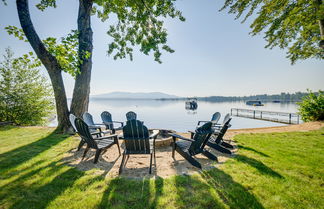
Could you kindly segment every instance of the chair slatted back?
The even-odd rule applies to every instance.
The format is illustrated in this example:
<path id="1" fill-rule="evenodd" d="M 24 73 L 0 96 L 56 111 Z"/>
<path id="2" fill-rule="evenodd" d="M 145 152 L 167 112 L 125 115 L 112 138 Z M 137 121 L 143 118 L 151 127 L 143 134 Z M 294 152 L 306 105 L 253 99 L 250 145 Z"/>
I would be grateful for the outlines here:
<path id="1" fill-rule="evenodd" d="M 87 112 L 86 111 L 83 115 L 83 119 L 85 123 L 89 126 L 91 126 L 95 124 L 93 118 L 91 114 Z M 89 129 L 91 132 L 95 132 L 96 130 L 95 128 L 91 128 Z"/>
<path id="2" fill-rule="evenodd" d="M 126 113 L 126 117 L 127 121 L 132 120 L 137 120 L 137 114 L 135 112 L 131 111 L 130 111 Z"/>
<path id="3" fill-rule="evenodd" d="M 150 151 L 149 132 L 147 128 L 141 121 L 137 120 L 130 120 L 126 122 L 126 126 L 123 127 L 123 132 L 125 143 L 125 147 L 127 152 L 136 153 L 141 154 L 139 153 L 148 154 L 150 153 Z"/>
<path id="4" fill-rule="evenodd" d="M 76 116 L 72 114 L 70 114 L 69 117 L 70 122 L 75 132 L 76 131 L 77 133 L 76 125 L 75 127 L 75 122 Z"/>
<path id="5" fill-rule="evenodd" d="M 78 118 L 76 118 L 75 121 L 76 128 L 78 132 L 78 133 L 82 139 L 84 139 L 89 146 L 90 147 L 95 149 L 99 148 L 97 146 L 97 144 L 94 139 L 93 139 L 88 127 L 88 126 L 82 119 Z"/>
<path id="6" fill-rule="evenodd" d="M 113 121 L 112 123 L 112 118 L 111 114 L 107 111 L 105 111 L 101 113 L 101 118 L 107 129 L 113 130 L 114 128 Z"/>
<path id="7" fill-rule="evenodd" d="M 215 112 L 212 116 L 211 121 L 213 124 L 217 124 L 221 116 L 222 115 L 218 112 Z"/>
<path id="8" fill-rule="evenodd" d="M 194 142 L 192 142 L 189 148 L 189 153 L 193 155 L 201 153 L 208 140 L 213 132 L 211 126 L 212 128 L 212 122 L 207 122 L 202 126 L 196 129 L 195 133 L 193 137 Z"/>
<path id="9" fill-rule="evenodd" d="M 229 124 L 231 120 L 231 118 L 229 118 L 222 127 L 218 134 L 217 135 L 216 139 L 215 140 L 215 141 L 217 144 L 222 140 L 228 129 L 230 125 Z"/>
<path id="10" fill-rule="evenodd" d="M 226 114 L 223 120 L 222 126 L 223 125 L 228 122 L 229 119 L 230 121 L 231 117 L 229 113 L 227 114 Z"/>

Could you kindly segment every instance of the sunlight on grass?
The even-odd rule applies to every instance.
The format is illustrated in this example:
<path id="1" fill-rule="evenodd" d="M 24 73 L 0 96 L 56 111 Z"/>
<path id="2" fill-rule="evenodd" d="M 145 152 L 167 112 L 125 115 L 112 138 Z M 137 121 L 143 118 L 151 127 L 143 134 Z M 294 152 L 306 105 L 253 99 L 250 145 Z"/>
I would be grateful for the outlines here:
<path id="1" fill-rule="evenodd" d="M 324 208 L 323 197 L 324 193 L 323 184 L 324 169 L 321 165 L 324 160 L 323 152 L 324 148 L 324 130 L 305 132 L 257 134 L 243 134 L 235 137 L 239 147 L 239 151 L 236 156 L 217 168 L 191 176 L 176 176 L 165 179 L 160 178 L 136 180 L 121 178 L 109 179 L 97 174 L 94 169 L 84 172 L 68 166 L 62 160 L 63 156 L 67 151 L 76 147 L 78 143 L 77 137 L 54 134 L 53 129 L 36 127 L 19 128 L 15 127 L 1 127 L 0 132 L 0 208 Z"/>

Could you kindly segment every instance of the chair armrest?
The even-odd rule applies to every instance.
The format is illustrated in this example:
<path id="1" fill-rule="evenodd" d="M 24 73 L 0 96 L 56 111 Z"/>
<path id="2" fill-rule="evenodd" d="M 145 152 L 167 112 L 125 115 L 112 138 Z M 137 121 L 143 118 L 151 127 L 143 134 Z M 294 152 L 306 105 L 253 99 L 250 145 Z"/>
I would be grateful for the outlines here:
<path id="1" fill-rule="evenodd" d="M 116 121 L 112 121 L 114 123 L 118 123 L 122 125 L 120 126 L 124 126 L 124 122 Z"/>
<path id="2" fill-rule="evenodd" d="M 206 123 L 211 121 L 198 121 L 197 125 L 200 125 L 200 123 Z"/>
<path id="3" fill-rule="evenodd" d="M 97 129 L 101 128 L 101 126 L 95 125 L 88 125 L 89 128 L 93 128 Z"/>
<path id="4" fill-rule="evenodd" d="M 153 133 L 148 137 L 150 138 L 154 138 L 155 139 L 159 133 L 159 130 L 153 130 Z"/>
<path id="5" fill-rule="evenodd" d="M 106 124 L 102 123 L 95 123 L 94 125 L 98 126 L 102 126 Z"/>
<path id="6" fill-rule="evenodd" d="M 172 133 L 169 133 L 169 135 L 175 138 L 177 138 L 188 141 L 193 142 L 194 142 L 194 140 L 183 137 L 180 135 Z"/>
<path id="7" fill-rule="evenodd" d="M 96 138 L 96 140 L 99 140 L 112 138 L 119 136 L 116 134 L 112 134 L 112 135 L 101 137 Z"/>

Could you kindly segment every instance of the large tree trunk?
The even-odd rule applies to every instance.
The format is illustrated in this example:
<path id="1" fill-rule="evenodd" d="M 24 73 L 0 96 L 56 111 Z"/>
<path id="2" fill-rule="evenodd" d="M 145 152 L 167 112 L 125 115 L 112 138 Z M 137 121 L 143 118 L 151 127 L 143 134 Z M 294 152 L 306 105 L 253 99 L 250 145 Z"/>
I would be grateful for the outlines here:
<path id="1" fill-rule="evenodd" d="M 50 78 L 53 87 L 55 99 L 58 122 L 57 130 L 65 133 L 69 131 L 70 125 L 68 117 L 69 113 L 68 108 L 66 94 L 62 77 L 62 70 L 55 57 L 50 54 L 46 49 L 35 30 L 29 14 L 28 0 L 18 0 L 16 1 L 18 13 L 21 26 L 28 40 L 35 52 L 38 57 L 46 68 Z"/>
<path id="2" fill-rule="evenodd" d="M 88 110 L 89 99 L 90 89 L 91 71 L 92 67 L 92 58 L 93 44 L 92 46 L 93 33 L 91 27 L 91 23 L 90 21 L 91 17 L 91 13 L 93 2 L 92 0 L 79 0 L 80 5 L 79 6 L 79 10 L 77 24 L 78 22 L 79 42 L 79 47 L 78 51 L 80 60 L 81 60 L 80 67 L 80 71 L 81 73 L 76 76 L 76 78 L 72 100 L 71 105 L 71 112 L 77 116 L 82 116 L 82 114 Z M 90 53 L 90 57 L 85 57 L 85 52 Z"/>
<path id="3" fill-rule="evenodd" d="M 323 50 L 324 48 L 324 19 L 323 14 L 320 19 L 318 21 L 320 33 L 321 39 L 319 45 Z M 323 1 L 321 0 L 317 0 L 318 7 L 317 8 L 319 11 L 320 9 L 320 8 L 323 3 Z"/>

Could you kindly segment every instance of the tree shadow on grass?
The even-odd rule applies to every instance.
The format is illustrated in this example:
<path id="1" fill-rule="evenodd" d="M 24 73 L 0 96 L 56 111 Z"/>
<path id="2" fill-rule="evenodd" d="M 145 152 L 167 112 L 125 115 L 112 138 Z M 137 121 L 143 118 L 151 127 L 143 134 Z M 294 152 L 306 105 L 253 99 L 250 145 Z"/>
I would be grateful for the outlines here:
<path id="1" fill-rule="evenodd" d="M 240 145 L 237 145 L 238 148 L 250 151 L 252 151 L 262 156 L 266 157 L 270 157 L 270 156 L 264 153 L 249 147 L 244 146 Z"/>
<path id="2" fill-rule="evenodd" d="M 268 175 L 273 177 L 280 178 L 284 178 L 283 176 L 270 168 L 263 163 L 255 159 L 251 158 L 248 157 L 243 155 L 237 154 L 234 158 L 235 160 L 248 164 L 253 167 L 257 169 L 260 173 Z"/>
<path id="3" fill-rule="evenodd" d="M 0 167 L 1 173 L 4 173 L 9 170 L 20 165 L 21 164 L 33 158 L 43 152 L 49 149 L 55 145 L 56 145 L 64 140 L 70 136 L 68 135 L 63 135 L 52 132 L 51 134 L 36 141 L 26 145 L 22 146 L 10 151 L 0 154 Z"/>
<path id="4" fill-rule="evenodd" d="M 231 208 L 264 208 L 263 206 L 252 193 L 248 191 L 245 187 L 238 183 L 234 181 L 232 177 L 221 170 L 216 168 L 209 171 L 202 171 L 201 174 L 204 179 L 213 189 L 218 195 L 222 199 L 223 203 Z"/>
<path id="5" fill-rule="evenodd" d="M 75 181 L 83 176 L 84 172 L 77 171 L 73 168 L 69 168 L 63 172 L 56 176 L 55 176 L 53 180 L 47 184 L 37 187 L 29 186 L 27 190 L 20 191 L 20 198 L 17 198 L 10 208 L 14 209 L 30 207 L 35 208 L 45 208 L 54 200 L 67 189 L 70 187 L 72 187 Z M 24 183 L 20 184 L 23 188 Z"/>
<path id="6" fill-rule="evenodd" d="M 210 186 L 196 176 L 184 176 L 180 175 L 174 177 L 175 186 L 176 192 L 173 194 L 176 202 L 175 205 L 180 208 L 216 208 L 225 209 L 226 205 L 221 199 L 212 194 Z"/>
<path id="7" fill-rule="evenodd" d="M 7 200 L 3 203 L 7 204 L 6 208 L 45 208 L 62 193 L 69 188 L 72 187 L 76 180 L 80 178 L 85 175 L 85 173 L 69 167 L 64 166 L 60 160 L 50 162 L 50 161 L 39 160 L 31 164 L 22 171 L 21 175 L 17 178 L 1 186 L 0 195 L 0 200 Z"/>
<path id="8" fill-rule="evenodd" d="M 108 184 L 106 189 L 103 193 L 100 203 L 98 204 L 98 208 L 136 208 L 140 209 L 145 208 L 149 208 L 150 193 L 150 189 L 149 187 L 150 183 L 149 179 L 144 178 L 140 181 L 138 180 L 134 180 L 123 178 L 113 178 Z"/>
<path id="9" fill-rule="evenodd" d="M 150 208 L 156 208 L 157 206 L 158 200 L 161 195 L 162 195 L 164 183 L 164 179 L 159 177 L 155 179 L 154 183 L 155 191 L 154 198 L 151 204 L 150 203 Z"/>
<path id="10" fill-rule="evenodd" d="M 14 128 L 17 128 L 17 126 L 11 125 L 6 125 L 4 126 L 0 126 L 0 131 L 6 131 L 10 130 Z"/>

